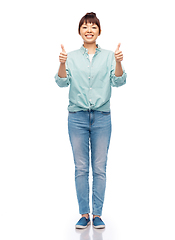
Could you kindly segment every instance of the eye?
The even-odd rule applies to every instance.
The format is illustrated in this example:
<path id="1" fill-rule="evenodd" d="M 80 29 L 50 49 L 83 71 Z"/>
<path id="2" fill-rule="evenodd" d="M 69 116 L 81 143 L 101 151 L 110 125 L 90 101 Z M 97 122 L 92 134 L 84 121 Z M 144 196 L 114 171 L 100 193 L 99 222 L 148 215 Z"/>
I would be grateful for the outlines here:
<path id="1" fill-rule="evenodd" d="M 94 27 L 91 28 L 96 29 L 98 28 L 94 26 Z"/>
<path id="2" fill-rule="evenodd" d="M 85 29 L 88 27 L 85 26 L 81 28 Z"/>

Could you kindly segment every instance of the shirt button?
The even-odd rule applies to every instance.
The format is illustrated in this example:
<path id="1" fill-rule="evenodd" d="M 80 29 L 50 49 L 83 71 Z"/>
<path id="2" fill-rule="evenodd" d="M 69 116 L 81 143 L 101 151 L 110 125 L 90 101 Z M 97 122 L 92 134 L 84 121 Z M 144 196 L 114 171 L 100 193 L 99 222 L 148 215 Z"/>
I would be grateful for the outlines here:
<path id="1" fill-rule="evenodd" d="M 91 101 L 91 99 L 88 100 Z"/>
<path id="2" fill-rule="evenodd" d="M 90 77 L 89 78 L 90 80 Z"/>
<path id="3" fill-rule="evenodd" d="M 92 90 L 92 88 L 89 89 Z"/>

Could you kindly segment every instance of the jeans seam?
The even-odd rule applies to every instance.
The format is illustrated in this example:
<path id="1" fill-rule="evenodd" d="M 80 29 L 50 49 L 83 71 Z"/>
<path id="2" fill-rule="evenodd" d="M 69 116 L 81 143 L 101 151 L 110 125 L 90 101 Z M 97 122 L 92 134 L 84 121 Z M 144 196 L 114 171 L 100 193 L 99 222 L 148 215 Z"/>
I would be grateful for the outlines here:
<path id="1" fill-rule="evenodd" d="M 95 120 L 95 112 L 93 110 L 93 121 L 91 125 L 91 113 L 89 113 L 89 123 L 90 129 L 93 124 L 94 124 Z"/>
<path id="2" fill-rule="evenodd" d="M 95 202 L 94 189 L 94 175 L 93 177 L 93 194 L 92 192 L 93 196 L 93 212 L 94 214 L 95 206 Z"/>

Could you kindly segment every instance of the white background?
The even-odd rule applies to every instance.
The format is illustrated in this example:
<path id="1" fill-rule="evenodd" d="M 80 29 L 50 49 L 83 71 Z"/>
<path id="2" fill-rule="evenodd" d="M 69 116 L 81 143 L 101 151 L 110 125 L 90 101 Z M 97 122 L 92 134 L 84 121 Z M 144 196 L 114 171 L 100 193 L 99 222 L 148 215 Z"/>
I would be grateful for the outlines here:
<path id="1" fill-rule="evenodd" d="M 175 119 L 175 96 L 174 91 L 175 87 L 174 60 L 175 48 L 174 21 L 174 2 L 169 0 L 165 1 L 152 0 L 142 1 L 137 0 L 107 1 L 69 1 L 52 0 L 48 1 L 34 0 L 27 1 L 17 0 L 7 0 L 0 3 L 0 20 L 1 24 L 0 51 L 1 66 L 0 75 L 0 227 L 0 240 L 21 239 L 50 239 L 61 239 L 116 240 L 132 239 L 136 240 L 175 239 L 175 129 L 174 125 Z M 63 43 L 67 52 L 80 48 L 83 42 L 77 31 L 79 21 L 84 14 L 93 11 L 101 21 L 102 33 L 97 42 L 102 48 L 115 51 L 117 45 L 120 41 L 124 57 L 123 64 L 128 75 L 126 85 L 119 88 L 113 88 L 111 102 L 113 128 L 107 170 L 107 187 L 103 215 L 103 219 L 106 224 L 106 230 L 102 232 L 93 232 L 91 227 L 88 232 L 75 232 L 74 226 L 79 217 L 74 182 L 74 167 L 72 153 L 67 130 L 67 122 L 68 88 L 59 88 L 53 80 L 59 66 L 60 43 Z"/>

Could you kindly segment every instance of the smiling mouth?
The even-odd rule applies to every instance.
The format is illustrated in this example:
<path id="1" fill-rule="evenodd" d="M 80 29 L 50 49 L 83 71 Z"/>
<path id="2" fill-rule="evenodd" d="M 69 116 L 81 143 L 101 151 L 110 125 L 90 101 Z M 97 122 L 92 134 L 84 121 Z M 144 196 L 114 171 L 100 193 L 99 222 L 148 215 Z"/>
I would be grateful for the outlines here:
<path id="1" fill-rule="evenodd" d="M 93 38 L 94 35 L 88 34 L 84 36 L 89 39 Z"/>

